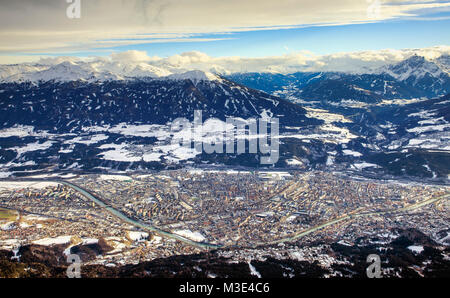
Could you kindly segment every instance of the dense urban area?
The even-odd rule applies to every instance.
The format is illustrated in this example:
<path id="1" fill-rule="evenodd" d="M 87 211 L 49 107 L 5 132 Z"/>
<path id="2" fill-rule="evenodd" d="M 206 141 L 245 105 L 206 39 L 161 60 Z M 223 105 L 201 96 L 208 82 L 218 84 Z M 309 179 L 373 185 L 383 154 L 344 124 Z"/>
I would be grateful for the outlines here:
<path id="1" fill-rule="evenodd" d="M 203 253 L 217 249 L 220 255 L 240 261 L 264 259 L 268 256 L 314 262 L 326 267 L 347 261 L 326 253 L 326 243 L 334 242 L 351 247 L 365 236 L 376 237 L 379 244 L 396 238 L 395 229 L 415 229 L 437 241 L 442 247 L 442 256 L 448 260 L 448 234 L 442 232 L 450 230 L 448 192 L 448 186 L 423 184 L 415 182 L 378 181 L 326 172 L 287 172 L 183 169 L 138 175 L 53 175 L 30 177 L 26 179 L 0 182 L 0 249 L 13 251 L 12 258 L 21 259 L 20 248 L 30 244 L 40 246 L 61 246 L 65 255 L 84 251 L 87 255 L 83 258 L 86 264 L 114 267 L 169 257 Z M 408 249 L 419 254 L 423 247 L 412 245 Z M 94 249 L 96 254 L 86 253 L 86 247 Z M 314 247 L 308 244 L 323 243 Z"/>

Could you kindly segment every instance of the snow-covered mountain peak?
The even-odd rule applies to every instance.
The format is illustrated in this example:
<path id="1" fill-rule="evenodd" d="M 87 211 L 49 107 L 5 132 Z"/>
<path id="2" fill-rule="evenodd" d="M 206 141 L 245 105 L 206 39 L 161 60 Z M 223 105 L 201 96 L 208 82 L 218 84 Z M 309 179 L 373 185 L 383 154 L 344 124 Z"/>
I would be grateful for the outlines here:
<path id="1" fill-rule="evenodd" d="M 190 80 L 194 82 L 203 81 L 211 81 L 220 80 L 220 78 L 216 75 L 212 73 L 198 70 L 191 70 L 193 71 L 188 71 L 183 73 L 179 73 L 170 75 L 166 78 L 176 80 Z"/>
<path id="2" fill-rule="evenodd" d="M 12 65 L 0 65 L 0 82 L 47 81 L 51 80 L 60 81 L 73 81 L 80 80 L 84 81 L 125 80 L 136 78 L 167 79 L 174 80 L 211 81 L 221 80 L 221 76 L 231 75 L 235 72 L 232 67 L 218 63 L 218 58 L 210 62 L 188 63 L 183 63 L 173 58 L 157 58 L 144 60 L 120 59 L 116 57 L 106 58 L 102 57 L 85 59 L 70 57 L 58 57 L 60 58 L 44 59 L 39 63 L 27 63 Z M 441 85 L 448 81 L 450 60 L 448 53 L 431 57 L 420 54 L 405 55 L 406 59 L 395 63 L 388 56 L 383 62 L 375 63 L 369 59 L 356 58 L 352 59 L 336 57 L 328 57 L 321 65 L 320 69 L 325 67 L 329 73 L 352 74 L 361 76 L 365 74 L 382 75 L 389 75 L 399 81 L 408 81 L 413 85 L 424 79 L 439 80 Z M 291 72 L 268 72 L 286 75 L 298 72 L 311 72 L 311 70 L 304 71 L 292 66 Z M 277 70 L 277 64 L 265 69 Z M 257 66 L 262 61 L 252 61 Z M 275 63 L 286 63 L 281 60 Z"/>
<path id="3" fill-rule="evenodd" d="M 85 61 L 63 61 L 57 64 L 41 65 L 17 64 L 19 65 L 0 65 L 0 81 L 7 82 L 20 82 L 29 81 L 33 82 L 44 81 L 78 81 L 76 80 L 86 81 L 123 80 L 133 78 L 148 78 L 159 79 L 182 80 L 192 80 L 193 82 L 204 81 L 215 81 L 221 78 L 211 73 L 198 70 L 186 70 L 180 69 L 173 71 L 144 62 L 127 63 L 103 60 L 98 60 L 89 62 Z"/>
<path id="4" fill-rule="evenodd" d="M 383 72 L 387 73 L 398 80 L 403 81 L 414 79 L 416 81 L 425 77 L 426 76 L 434 77 L 435 78 L 439 78 L 448 73 L 438 64 L 433 61 L 427 60 L 425 57 L 415 54 L 410 57 L 396 64 L 387 66 L 383 68 Z"/>
<path id="5" fill-rule="evenodd" d="M 450 55 L 443 55 L 433 61 L 440 67 L 440 68 L 448 74 L 450 74 Z"/>

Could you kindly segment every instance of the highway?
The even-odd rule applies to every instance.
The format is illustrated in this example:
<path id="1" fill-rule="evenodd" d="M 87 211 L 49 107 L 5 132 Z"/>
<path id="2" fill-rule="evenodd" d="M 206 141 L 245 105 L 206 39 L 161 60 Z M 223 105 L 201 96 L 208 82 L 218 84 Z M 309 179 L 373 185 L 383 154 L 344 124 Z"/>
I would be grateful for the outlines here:
<path id="1" fill-rule="evenodd" d="M 46 180 L 39 179 L 39 181 L 51 182 L 59 183 L 71 188 L 93 202 L 113 215 L 119 218 L 123 221 L 147 231 L 155 233 L 163 237 L 174 239 L 195 247 L 210 249 L 229 247 L 239 248 L 240 246 L 236 244 L 224 246 L 219 244 L 215 244 L 203 242 L 197 242 L 184 237 L 141 222 L 135 219 L 129 217 L 120 211 L 112 207 L 93 195 L 91 193 L 79 186 L 69 182 L 61 180 L 46 181 Z M 295 241 L 302 237 L 324 228 L 344 221 L 359 217 L 366 217 L 403 212 L 414 210 L 450 197 L 450 192 L 439 197 L 433 198 L 398 209 L 387 210 L 375 212 L 364 212 L 346 215 L 326 222 L 314 227 L 298 232 L 291 236 L 268 242 L 255 243 L 254 246 L 268 245 Z M 23 181 L 29 181 L 31 180 L 20 180 Z M 32 181 L 38 181 L 34 179 Z"/>
<path id="2" fill-rule="evenodd" d="M 326 227 L 357 217 L 366 217 L 387 214 L 409 211 L 414 210 L 441 200 L 450 197 L 450 194 L 446 194 L 436 198 L 431 198 L 424 201 L 401 208 L 392 210 L 388 210 L 376 212 L 364 212 L 348 215 L 335 219 L 329 221 L 319 225 L 295 234 L 292 236 L 269 242 L 255 244 L 255 246 L 262 245 L 283 243 L 286 242 L 292 242 L 300 238 Z M 104 208 L 114 215 L 131 224 L 146 230 L 157 233 L 162 236 L 178 240 L 187 244 L 203 248 L 220 248 L 224 246 L 220 245 L 196 242 L 178 235 L 160 229 L 155 227 L 144 224 L 128 217 L 119 211 L 107 205 L 91 194 L 77 185 L 64 181 L 56 181 L 74 189 L 82 194 L 87 198 L 93 201 L 100 206 Z M 234 247 L 239 247 L 239 245 L 231 245 Z"/>
<path id="3" fill-rule="evenodd" d="M 450 197 L 450 193 L 446 194 L 436 198 L 431 198 L 427 200 L 401 208 L 397 209 L 381 211 L 377 212 L 365 212 L 354 214 L 344 216 L 324 223 L 319 225 L 297 233 L 292 236 L 269 242 L 256 244 L 256 246 L 259 245 L 275 244 L 294 241 L 309 234 L 324 228 L 338 223 L 347 220 L 358 217 L 367 217 L 379 215 L 397 213 L 401 212 L 414 210 Z"/>

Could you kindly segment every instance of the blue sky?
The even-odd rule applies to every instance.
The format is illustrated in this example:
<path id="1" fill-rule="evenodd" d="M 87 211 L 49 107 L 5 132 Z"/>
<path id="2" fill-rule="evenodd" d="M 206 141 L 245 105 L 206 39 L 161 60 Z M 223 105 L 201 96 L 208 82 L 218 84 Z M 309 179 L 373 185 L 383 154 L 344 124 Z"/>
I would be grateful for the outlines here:
<path id="1" fill-rule="evenodd" d="M 69 5 L 64 0 L 17 0 L 0 3 L 0 63 L 10 63 L 33 60 L 48 56 L 107 56 L 112 53 L 133 50 L 144 51 L 150 56 L 166 57 L 185 52 L 198 51 L 214 57 L 234 56 L 247 57 L 261 57 L 274 56 L 303 51 L 309 51 L 318 55 L 346 52 L 387 49 L 423 48 L 441 45 L 450 45 L 450 1 L 436 0 L 229 0 L 181 0 L 177 1 L 155 0 L 150 1 L 142 0 L 93 0 L 80 2 L 81 18 L 70 19 L 66 14 Z"/>
<path id="2" fill-rule="evenodd" d="M 395 20 L 372 23 L 334 26 L 317 26 L 302 28 L 252 31 L 227 34 L 205 34 L 200 36 L 207 38 L 226 38 L 222 40 L 201 42 L 182 42 L 154 43 L 111 48 L 116 51 L 139 50 L 147 51 L 150 56 L 155 55 L 163 57 L 195 50 L 203 52 L 211 56 L 237 56 L 254 57 L 273 56 L 299 51 L 307 50 L 319 55 L 329 54 L 339 52 L 348 52 L 385 49 L 424 48 L 439 45 L 450 45 L 450 18 L 443 20 Z"/>

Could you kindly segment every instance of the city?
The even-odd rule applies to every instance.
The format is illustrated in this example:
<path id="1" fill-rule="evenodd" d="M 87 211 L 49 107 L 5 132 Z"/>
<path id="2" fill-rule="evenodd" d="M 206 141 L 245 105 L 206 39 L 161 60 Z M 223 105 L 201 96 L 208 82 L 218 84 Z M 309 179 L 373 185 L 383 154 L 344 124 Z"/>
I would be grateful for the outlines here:
<path id="1" fill-rule="evenodd" d="M 65 255 L 69 254 L 81 246 L 96 244 L 101 247 L 97 255 L 86 259 L 86 264 L 99 264 L 109 266 L 117 266 L 183 254 L 192 254 L 220 248 L 226 256 L 228 249 L 240 251 L 235 257 L 260 247 L 273 247 L 268 250 L 264 249 L 260 253 L 280 256 L 284 253 L 309 254 L 300 249 L 296 252 L 292 252 L 292 244 L 308 244 L 319 240 L 335 241 L 341 244 L 351 246 L 363 235 L 372 235 L 389 239 L 396 228 L 416 228 L 442 242 L 442 249 L 449 243 L 448 235 L 439 239 L 439 233 L 449 229 L 449 187 L 444 185 L 426 185 L 415 182 L 407 183 L 390 183 L 368 179 L 352 178 L 333 173 L 321 172 L 288 172 L 185 169 L 138 175 L 110 174 L 74 175 L 70 178 L 30 177 L 22 181 L 0 182 L 0 209 L 14 211 L 15 217 L 3 217 L 0 233 L 0 249 L 17 249 L 28 244 L 48 245 L 63 244 Z M 325 266 L 332 264 L 333 260 L 325 254 L 318 258 L 314 253 L 309 260 L 317 259 Z M 91 200 L 70 185 L 78 186 L 96 197 L 103 205 Z"/>
<path id="2" fill-rule="evenodd" d="M 184 1 L 154 0 L 17 0 L 0 2 L 0 282 L 5 281 L 4 289 L 36 289 L 63 294 L 40 281 L 49 279 L 87 296 L 91 291 L 75 283 L 87 282 L 105 296 L 104 289 L 142 289 L 150 296 L 199 296 L 245 294 L 284 297 L 283 290 L 306 296 L 310 285 L 315 295 L 325 289 L 363 296 L 367 292 L 395 295 L 385 284 L 394 281 L 403 298 L 406 288 L 445 289 L 445 285 L 425 285 L 421 283 L 450 278 L 450 0 L 194 0 Z M 369 283 L 362 292 L 347 283 Z M 39 286 L 24 286 L 28 280 L 38 280 Z M 111 286 L 102 282 L 112 279 Z M 413 279 L 407 286 L 401 282 Z"/>

